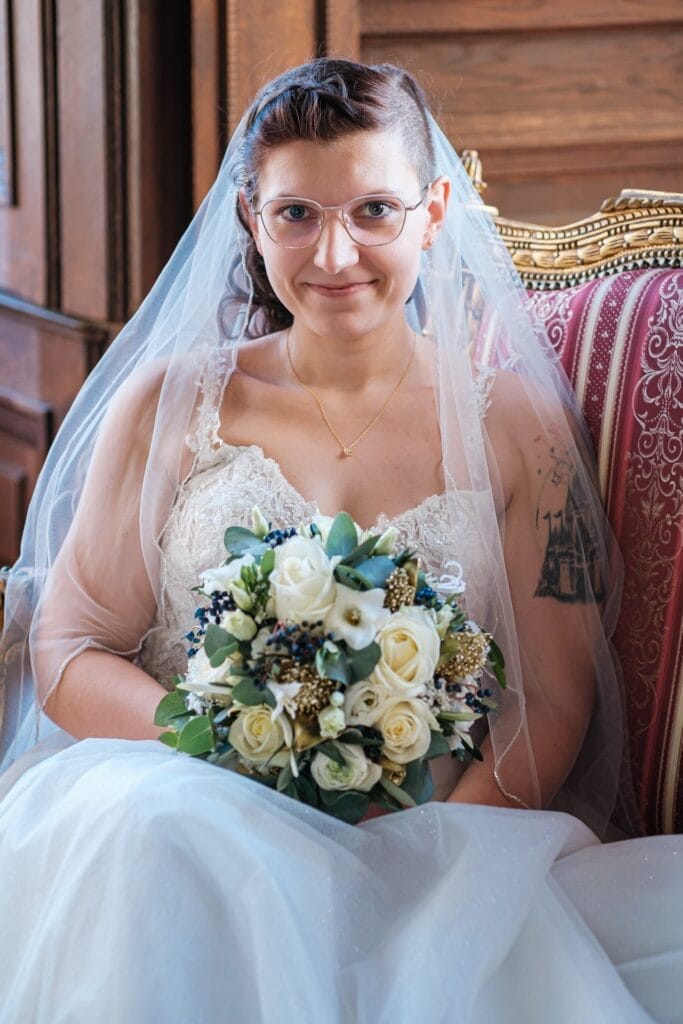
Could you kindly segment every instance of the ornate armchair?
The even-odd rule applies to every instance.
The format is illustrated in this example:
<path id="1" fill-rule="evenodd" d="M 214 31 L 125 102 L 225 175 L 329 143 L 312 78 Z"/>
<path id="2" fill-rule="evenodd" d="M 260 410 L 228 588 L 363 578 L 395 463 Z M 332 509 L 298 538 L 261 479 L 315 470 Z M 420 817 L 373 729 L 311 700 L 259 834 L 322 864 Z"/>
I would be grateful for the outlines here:
<path id="1" fill-rule="evenodd" d="M 553 228 L 508 220 L 490 207 L 502 236 L 542 318 L 578 398 L 595 444 L 603 501 L 624 558 L 624 584 L 622 608 L 614 639 L 625 681 L 633 773 L 644 825 L 648 832 L 683 831 L 683 268 L 683 196 L 629 189 L 603 203 L 600 212 L 574 224 Z M 481 192 L 485 187 L 476 151 L 468 151 L 463 157 L 471 178 Z"/>

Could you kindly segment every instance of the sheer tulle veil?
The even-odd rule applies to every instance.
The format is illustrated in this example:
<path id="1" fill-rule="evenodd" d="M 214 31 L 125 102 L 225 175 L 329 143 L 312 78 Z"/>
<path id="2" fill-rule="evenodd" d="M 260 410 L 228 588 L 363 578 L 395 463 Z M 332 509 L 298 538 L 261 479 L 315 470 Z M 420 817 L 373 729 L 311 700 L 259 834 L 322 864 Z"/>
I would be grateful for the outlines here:
<path id="1" fill-rule="evenodd" d="M 205 405 L 219 402 L 240 346 L 261 330 L 245 259 L 247 235 L 236 213 L 247 114 L 230 141 L 217 178 L 151 292 L 88 377 L 52 445 L 31 502 L 18 561 L 8 574 L 0 670 L 3 768 L 55 731 L 42 709 L 70 659 L 90 645 L 134 658 L 164 612 L 163 562 L 159 540 L 180 482 L 192 473 L 194 433 Z M 467 612 L 493 634 L 505 654 L 508 686 L 490 726 L 497 775 L 503 790 L 538 808 L 542 802 L 527 708 L 543 703 L 544 680 L 517 620 L 504 555 L 504 506 L 496 458 L 480 415 L 474 381 L 475 364 L 511 376 L 543 439 L 559 453 L 567 479 L 573 520 L 563 524 L 571 551 L 560 571 L 571 573 L 571 644 L 581 649 L 595 693 L 593 714 L 578 759 L 551 806 L 578 815 L 601 836 L 626 782 L 622 685 L 610 642 L 620 601 L 620 563 L 595 485 L 590 442 L 565 375 L 492 220 L 446 137 L 428 114 L 434 153 L 434 177 L 445 174 L 453 184 L 447 219 L 434 246 L 423 254 L 421 268 L 406 314 L 411 325 L 433 343 L 436 390 L 448 503 L 454 517 L 457 491 L 471 491 L 487 564 L 469 564 L 466 551 L 460 558 L 467 586 Z"/>

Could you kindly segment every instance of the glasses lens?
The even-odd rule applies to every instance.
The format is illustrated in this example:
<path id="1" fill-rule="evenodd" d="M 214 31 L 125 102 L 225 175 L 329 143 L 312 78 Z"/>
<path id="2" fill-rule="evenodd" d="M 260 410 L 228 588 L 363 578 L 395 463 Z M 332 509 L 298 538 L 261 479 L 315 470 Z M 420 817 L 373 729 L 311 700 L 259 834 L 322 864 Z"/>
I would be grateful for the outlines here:
<path id="1" fill-rule="evenodd" d="M 320 233 L 322 219 L 320 211 L 316 206 L 299 199 L 273 199 L 265 203 L 262 210 L 262 217 L 265 228 L 271 239 L 280 245 L 291 247 L 305 247 L 315 243 Z"/>
<path id="2" fill-rule="evenodd" d="M 349 233 L 356 242 L 363 245 L 381 245 L 393 241 L 401 233 L 406 215 L 406 209 L 403 203 L 398 197 L 387 195 L 375 195 L 353 200 L 344 207 L 344 216 Z"/>

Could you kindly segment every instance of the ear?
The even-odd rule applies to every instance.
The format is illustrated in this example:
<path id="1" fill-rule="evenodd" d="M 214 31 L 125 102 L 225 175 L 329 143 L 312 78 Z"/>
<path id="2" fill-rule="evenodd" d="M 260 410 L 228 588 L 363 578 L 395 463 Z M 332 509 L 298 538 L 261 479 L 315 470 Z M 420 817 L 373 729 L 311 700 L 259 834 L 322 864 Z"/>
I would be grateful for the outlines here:
<path id="1" fill-rule="evenodd" d="M 445 176 L 440 176 L 430 185 L 425 202 L 425 207 L 427 214 L 427 221 L 423 239 L 422 248 L 427 249 L 433 244 L 444 222 L 451 193 L 451 183 L 449 178 Z"/>
<path id="2" fill-rule="evenodd" d="M 260 236 L 260 223 L 259 219 L 253 212 L 252 206 L 247 197 L 244 189 L 240 189 L 239 196 L 240 209 L 244 218 L 247 223 L 258 252 L 262 255 Z"/>

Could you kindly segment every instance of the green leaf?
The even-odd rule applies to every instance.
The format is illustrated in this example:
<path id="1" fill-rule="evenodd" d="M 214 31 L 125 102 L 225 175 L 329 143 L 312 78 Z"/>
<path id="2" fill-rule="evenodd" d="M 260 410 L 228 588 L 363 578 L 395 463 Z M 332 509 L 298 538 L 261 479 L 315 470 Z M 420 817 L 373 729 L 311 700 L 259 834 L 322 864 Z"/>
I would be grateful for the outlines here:
<path id="1" fill-rule="evenodd" d="M 383 746 L 384 742 L 383 738 L 375 738 L 365 735 L 355 728 L 352 727 L 347 729 L 337 737 L 337 742 L 355 744 L 362 746 L 375 747 L 379 747 Z"/>
<path id="2" fill-rule="evenodd" d="M 227 550 L 230 554 L 240 556 L 250 551 L 253 553 L 254 548 L 261 547 L 265 549 L 268 545 L 263 545 L 260 539 L 250 530 L 239 526 L 227 528 L 224 535 L 224 543 Z"/>
<path id="3" fill-rule="evenodd" d="M 251 706 L 266 704 L 274 708 L 277 702 L 274 696 L 268 688 L 259 688 L 254 682 L 252 678 L 247 678 L 238 683 L 233 687 L 232 692 L 233 698 L 243 704 Z"/>
<path id="4" fill-rule="evenodd" d="M 402 784 L 403 791 L 411 796 L 418 805 L 428 802 L 434 794 L 434 785 L 429 764 L 423 758 L 406 764 L 406 775 Z"/>
<path id="5" fill-rule="evenodd" d="M 492 670 L 498 682 L 502 689 L 506 688 L 505 662 L 503 654 L 497 643 L 492 638 L 489 644 L 489 659 L 492 664 Z"/>
<path id="6" fill-rule="evenodd" d="M 166 694 L 159 703 L 156 709 L 154 719 L 154 724 L 162 727 L 171 724 L 172 719 L 187 713 L 184 697 L 180 691 L 176 689 Z"/>
<path id="7" fill-rule="evenodd" d="M 326 648 L 319 648 L 317 652 L 315 661 L 317 670 L 321 676 L 348 685 L 352 679 L 352 674 L 347 654 L 343 651 L 331 652 L 324 649 Z"/>
<path id="8" fill-rule="evenodd" d="M 373 588 L 383 587 L 389 575 L 394 571 L 396 567 L 393 560 L 387 556 L 382 555 L 378 555 L 365 560 L 356 566 L 356 571 L 369 581 Z"/>
<path id="9" fill-rule="evenodd" d="M 358 546 L 358 536 L 353 520 L 347 512 L 340 512 L 335 517 L 329 532 L 326 547 L 327 556 L 340 555 L 345 558 Z"/>
<path id="10" fill-rule="evenodd" d="M 365 577 L 354 568 L 350 566 L 340 563 L 335 567 L 334 574 L 337 581 L 353 590 L 362 591 L 373 589 L 371 581 Z"/>
<path id="11" fill-rule="evenodd" d="M 194 717 L 187 723 L 179 734 L 178 743 L 178 750 L 193 756 L 197 756 L 212 751 L 215 746 L 214 730 L 208 717 L 203 715 Z"/>
<path id="12" fill-rule="evenodd" d="M 416 801 L 406 792 L 400 787 L 395 784 L 383 776 L 379 779 L 379 784 L 404 807 L 411 807 L 416 806 Z"/>
<path id="13" fill-rule="evenodd" d="M 291 764 L 287 764 L 282 769 L 277 776 L 277 781 L 276 786 L 277 790 L 281 792 L 286 789 L 293 778 L 293 772 L 292 774 Z"/>
<path id="14" fill-rule="evenodd" d="M 294 784 L 299 794 L 300 799 L 304 802 L 315 807 L 319 806 L 319 800 L 317 787 L 311 778 L 307 775 L 302 773 L 299 777 L 294 779 Z"/>
<path id="15" fill-rule="evenodd" d="M 444 735 L 440 732 L 435 730 L 431 730 L 431 740 L 430 745 L 424 757 L 428 759 L 450 753 L 450 748 Z"/>
<path id="16" fill-rule="evenodd" d="M 339 564 L 353 566 L 362 561 L 373 551 L 381 535 L 372 535 L 365 540 L 351 551 Z"/>
<path id="17" fill-rule="evenodd" d="M 236 639 L 229 644 L 216 650 L 209 658 L 210 665 L 215 668 L 216 668 L 223 664 L 229 656 L 235 652 L 239 648 L 239 644 Z"/>
<path id="18" fill-rule="evenodd" d="M 213 623 L 207 627 L 204 639 L 204 647 L 207 657 L 210 658 L 220 649 L 229 645 L 235 638 L 223 628 Z"/>
<path id="19" fill-rule="evenodd" d="M 368 678 L 371 673 L 381 658 L 381 647 L 373 640 L 367 647 L 357 650 L 349 649 L 347 656 L 353 679 L 356 682 Z"/>
<path id="20" fill-rule="evenodd" d="M 228 747 L 227 749 L 223 748 L 209 754 L 207 760 L 217 766 L 232 770 L 236 770 L 238 759 L 238 753 L 233 747 Z"/>
<path id="21" fill-rule="evenodd" d="M 168 746 L 173 748 L 177 748 L 178 742 L 178 732 L 166 732 L 159 735 L 158 739 L 163 743 Z"/>
<path id="22" fill-rule="evenodd" d="M 275 553 L 274 549 L 269 547 L 263 554 L 260 561 L 260 566 L 261 572 L 264 577 L 269 575 L 273 570 L 275 563 Z"/>
<path id="23" fill-rule="evenodd" d="M 367 811 L 370 802 L 368 795 L 357 791 L 331 791 L 319 789 L 322 809 L 328 813 L 350 824 L 356 824 Z"/>
<path id="24" fill-rule="evenodd" d="M 347 762 L 341 750 L 330 741 L 324 741 L 316 746 L 316 751 L 324 754 L 332 760 L 339 766 L 344 767 Z"/>

